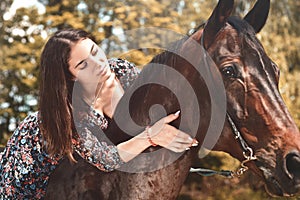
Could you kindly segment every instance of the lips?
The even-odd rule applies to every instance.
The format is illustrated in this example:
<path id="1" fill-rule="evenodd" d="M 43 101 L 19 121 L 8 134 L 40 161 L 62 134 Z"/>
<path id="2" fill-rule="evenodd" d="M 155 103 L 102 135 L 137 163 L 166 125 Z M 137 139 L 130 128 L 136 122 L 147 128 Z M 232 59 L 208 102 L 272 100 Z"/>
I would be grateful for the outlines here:
<path id="1" fill-rule="evenodd" d="M 265 183 L 265 188 L 268 193 L 273 196 L 287 196 L 287 195 L 285 195 L 280 185 L 277 180 L 273 177 L 268 178 L 265 182 L 266 184 Z M 291 195 L 288 195 L 288 197 L 289 196 Z"/>
<path id="2" fill-rule="evenodd" d="M 280 183 L 276 177 L 272 174 L 270 170 L 264 167 L 261 166 L 259 167 L 263 173 L 263 176 L 265 180 L 265 188 L 268 193 L 272 196 L 279 197 L 281 196 L 290 197 L 297 193 L 297 192 L 295 187 L 294 189 L 285 185 L 280 184 Z"/>
<path id="3" fill-rule="evenodd" d="M 107 64 L 103 65 L 100 65 L 99 68 L 99 73 L 98 71 L 97 76 L 102 75 L 104 74 L 107 68 Z"/>

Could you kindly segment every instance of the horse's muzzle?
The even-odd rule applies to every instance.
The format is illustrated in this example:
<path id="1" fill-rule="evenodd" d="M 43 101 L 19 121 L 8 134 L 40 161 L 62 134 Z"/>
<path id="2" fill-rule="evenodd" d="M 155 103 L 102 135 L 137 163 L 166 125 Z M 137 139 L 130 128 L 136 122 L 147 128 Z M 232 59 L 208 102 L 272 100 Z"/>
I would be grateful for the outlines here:
<path id="1" fill-rule="evenodd" d="M 262 157 L 259 157 L 258 161 L 255 162 L 257 167 L 260 169 L 263 175 L 265 184 L 266 191 L 272 196 L 284 196 L 289 197 L 294 196 L 300 193 L 300 152 L 296 151 L 290 151 L 284 156 L 276 162 L 266 162 L 267 160 L 265 156 L 263 160 Z"/>
<path id="2" fill-rule="evenodd" d="M 296 151 L 290 151 L 284 158 L 282 171 L 280 170 L 283 174 L 276 176 L 276 179 L 273 175 L 269 176 L 264 173 L 265 174 L 267 191 L 273 195 L 278 196 L 293 196 L 300 193 L 300 152 Z"/>

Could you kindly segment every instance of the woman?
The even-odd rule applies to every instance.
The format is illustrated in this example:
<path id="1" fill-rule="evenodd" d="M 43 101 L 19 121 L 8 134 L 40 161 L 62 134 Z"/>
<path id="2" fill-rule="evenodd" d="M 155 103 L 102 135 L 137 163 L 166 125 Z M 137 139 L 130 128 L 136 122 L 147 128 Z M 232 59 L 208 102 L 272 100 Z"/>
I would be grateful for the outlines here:
<path id="1" fill-rule="evenodd" d="M 138 74 L 137 69 L 129 62 L 119 59 L 107 60 L 104 54 L 93 41 L 88 33 L 81 30 L 70 29 L 56 32 L 46 43 L 41 56 L 39 111 L 28 116 L 24 120 L 17 128 L 8 142 L 4 151 L 0 156 L 0 199 L 40 199 L 44 196 L 49 176 L 64 157 L 68 157 L 71 161 L 76 162 L 72 155 L 74 151 L 100 170 L 110 171 L 129 161 L 152 145 L 159 145 L 176 152 L 181 152 L 198 143 L 192 137 L 167 124 L 178 118 L 179 112 L 163 118 L 131 139 L 117 145 L 111 145 L 103 141 L 99 141 L 95 135 L 97 130 L 106 129 L 108 125 L 108 120 L 112 117 L 116 104 L 121 97 L 125 89 L 135 78 Z"/>

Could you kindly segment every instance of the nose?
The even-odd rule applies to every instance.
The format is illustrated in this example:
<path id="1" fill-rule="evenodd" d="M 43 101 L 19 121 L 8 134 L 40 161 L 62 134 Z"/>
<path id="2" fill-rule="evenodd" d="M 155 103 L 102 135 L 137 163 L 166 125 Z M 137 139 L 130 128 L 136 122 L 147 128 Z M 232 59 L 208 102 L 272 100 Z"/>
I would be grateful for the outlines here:
<path id="1" fill-rule="evenodd" d="M 300 152 L 292 152 L 288 153 L 285 159 L 285 171 L 288 176 L 298 184 L 300 183 Z"/>

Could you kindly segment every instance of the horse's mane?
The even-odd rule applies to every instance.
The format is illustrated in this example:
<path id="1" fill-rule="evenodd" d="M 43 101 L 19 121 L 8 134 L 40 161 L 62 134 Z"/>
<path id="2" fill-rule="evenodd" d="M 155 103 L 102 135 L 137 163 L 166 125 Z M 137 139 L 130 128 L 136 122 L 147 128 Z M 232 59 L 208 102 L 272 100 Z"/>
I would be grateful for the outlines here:
<path id="1" fill-rule="evenodd" d="M 173 59 L 175 55 L 176 57 L 176 52 L 180 51 L 180 49 L 184 43 L 189 37 L 187 34 L 180 39 L 174 42 L 170 43 L 166 49 L 162 52 L 154 56 L 150 62 L 151 63 L 155 63 L 164 64 L 171 59 Z M 172 67 L 171 65 L 170 67 Z"/>
<path id="2" fill-rule="evenodd" d="M 154 56 L 150 62 L 151 63 L 158 63 L 162 64 L 171 59 L 175 56 L 176 52 L 179 52 L 183 44 L 195 33 L 199 30 L 204 28 L 205 24 L 206 23 L 203 23 L 198 26 L 188 31 L 188 33 L 182 36 L 183 37 L 174 42 L 170 43 L 166 49 L 162 52 L 157 55 Z"/>
<path id="3" fill-rule="evenodd" d="M 246 34 L 249 35 L 249 32 L 250 34 L 255 36 L 256 33 L 255 32 L 252 26 L 248 24 L 245 20 L 242 20 L 241 18 L 234 16 L 232 16 L 228 18 L 228 23 L 236 29 L 238 33 L 242 34 Z"/>

